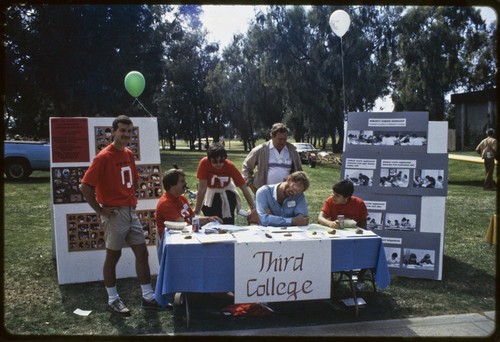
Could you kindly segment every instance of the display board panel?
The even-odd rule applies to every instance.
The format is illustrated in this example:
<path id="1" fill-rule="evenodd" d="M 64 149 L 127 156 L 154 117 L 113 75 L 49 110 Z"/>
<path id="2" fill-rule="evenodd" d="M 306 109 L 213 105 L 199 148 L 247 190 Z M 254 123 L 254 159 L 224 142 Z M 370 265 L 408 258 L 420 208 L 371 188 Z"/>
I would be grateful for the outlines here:
<path id="1" fill-rule="evenodd" d="M 448 183 L 447 122 L 428 122 L 428 112 L 396 112 L 384 113 L 375 113 L 349 113 L 345 128 L 347 133 L 344 148 L 341 177 L 352 181 L 355 186 L 355 195 L 364 199 L 369 212 L 368 227 L 384 238 L 385 247 L 391 274 L 396 275 L 434 279 L 441 279 L 444 244 L 445 204 Z"/>

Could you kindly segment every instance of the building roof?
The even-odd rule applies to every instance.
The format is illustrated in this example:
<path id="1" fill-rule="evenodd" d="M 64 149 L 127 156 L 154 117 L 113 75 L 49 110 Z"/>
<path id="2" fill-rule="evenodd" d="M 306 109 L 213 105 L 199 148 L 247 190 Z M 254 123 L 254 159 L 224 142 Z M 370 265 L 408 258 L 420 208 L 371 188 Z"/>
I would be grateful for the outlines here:
<path id="1" fill-rule="evenodd" d="M 451 103 L 456 104 L 462 103 L 481 102 L 495 101 L 497 94 L 497 88 L 491 88 L 486 90 L 471 92 L 456 94 L 451 94 Z"/>

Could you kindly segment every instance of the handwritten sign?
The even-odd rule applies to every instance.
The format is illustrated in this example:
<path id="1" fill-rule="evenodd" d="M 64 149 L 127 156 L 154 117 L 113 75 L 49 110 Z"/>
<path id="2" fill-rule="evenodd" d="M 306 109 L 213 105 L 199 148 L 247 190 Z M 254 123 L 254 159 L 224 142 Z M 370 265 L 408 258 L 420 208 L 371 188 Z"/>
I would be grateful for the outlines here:
<path id="1" fill-rule="evenodd" d="M 331 270 L 331 242 L 327 240 L 318 240 L 316 241 L 298 241 L 254 243 L 250 244 L 240 243 L 235 244 L 235 303 L 249 303 L 306 300 L 330 298 Z"/>
<path id="2" fill-rule="evenodd" d="M 88 163 L 90 160 L 89 151 L 88 118 L 51 118 L 50 125 L 52 159 L 52 163 L 77 162 L 81 162 Z"/>

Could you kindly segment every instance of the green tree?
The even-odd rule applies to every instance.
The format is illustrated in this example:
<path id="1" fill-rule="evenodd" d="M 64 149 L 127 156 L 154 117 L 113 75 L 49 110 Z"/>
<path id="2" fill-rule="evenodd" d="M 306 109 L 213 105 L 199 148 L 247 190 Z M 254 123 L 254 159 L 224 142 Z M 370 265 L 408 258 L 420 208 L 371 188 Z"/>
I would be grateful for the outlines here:
<path id="1" fill-rule="evenodd" d="M 8 7 L 5 34 L 6 63 L 10 78 L 6 82 L 6 111 L 15 117 L 15 130 L 25 134 L 33 128 L 38 135 L 48 137 L 48 116 L 111 116 L 126 112 L 131 113 L 144 113 L 143 109 L 130 107 L 133 100 L 126 92 L 123 83 L 124 76 L 131 70 L 137 70 L 143 73 L 147 80 L 147 87 L 140 99 L 149 106 L 157 85 L 162 78 L 162 45 L 155 33 L 155 24 L 169 7 L 165 6 L 153 13 L 150 6 L 104 5 L 19 5 Z M 34 127 L 33 122 L 39 122 L 38 126 Z"/>
<path id="2" fill-rule="evenodd" d="M 396 111 L 429 111 L 430 120 L 444 120 L 446 111 L 445 96 L 450 92 L 459 88 L 476 89 L 485 85 L 492 85 L 494 72 L 491 67 L 491 50 L 488 46 L 488 38 L 487 29 L 480 15 L 479 11 L 471 7 L 462 7 L 445 6 L 441 7 L 414 7 L 408 8 L 397 24 L 396 33 L 396 45 L 397 59 L 393 74 L 394 91 L 392 97 Z"/>

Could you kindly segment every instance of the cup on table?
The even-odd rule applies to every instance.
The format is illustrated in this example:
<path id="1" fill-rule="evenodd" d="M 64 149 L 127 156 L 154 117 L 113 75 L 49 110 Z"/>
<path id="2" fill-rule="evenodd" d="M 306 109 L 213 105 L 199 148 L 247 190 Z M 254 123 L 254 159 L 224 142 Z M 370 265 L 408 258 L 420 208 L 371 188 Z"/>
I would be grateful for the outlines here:
<path id="1" fill-rule="evenodd" d="M 342 229 L 344 228 L 344 223 L 345 219 L 344 215 L 338 215 L 337 217 L 339 224 L 339 228 Z"/>

